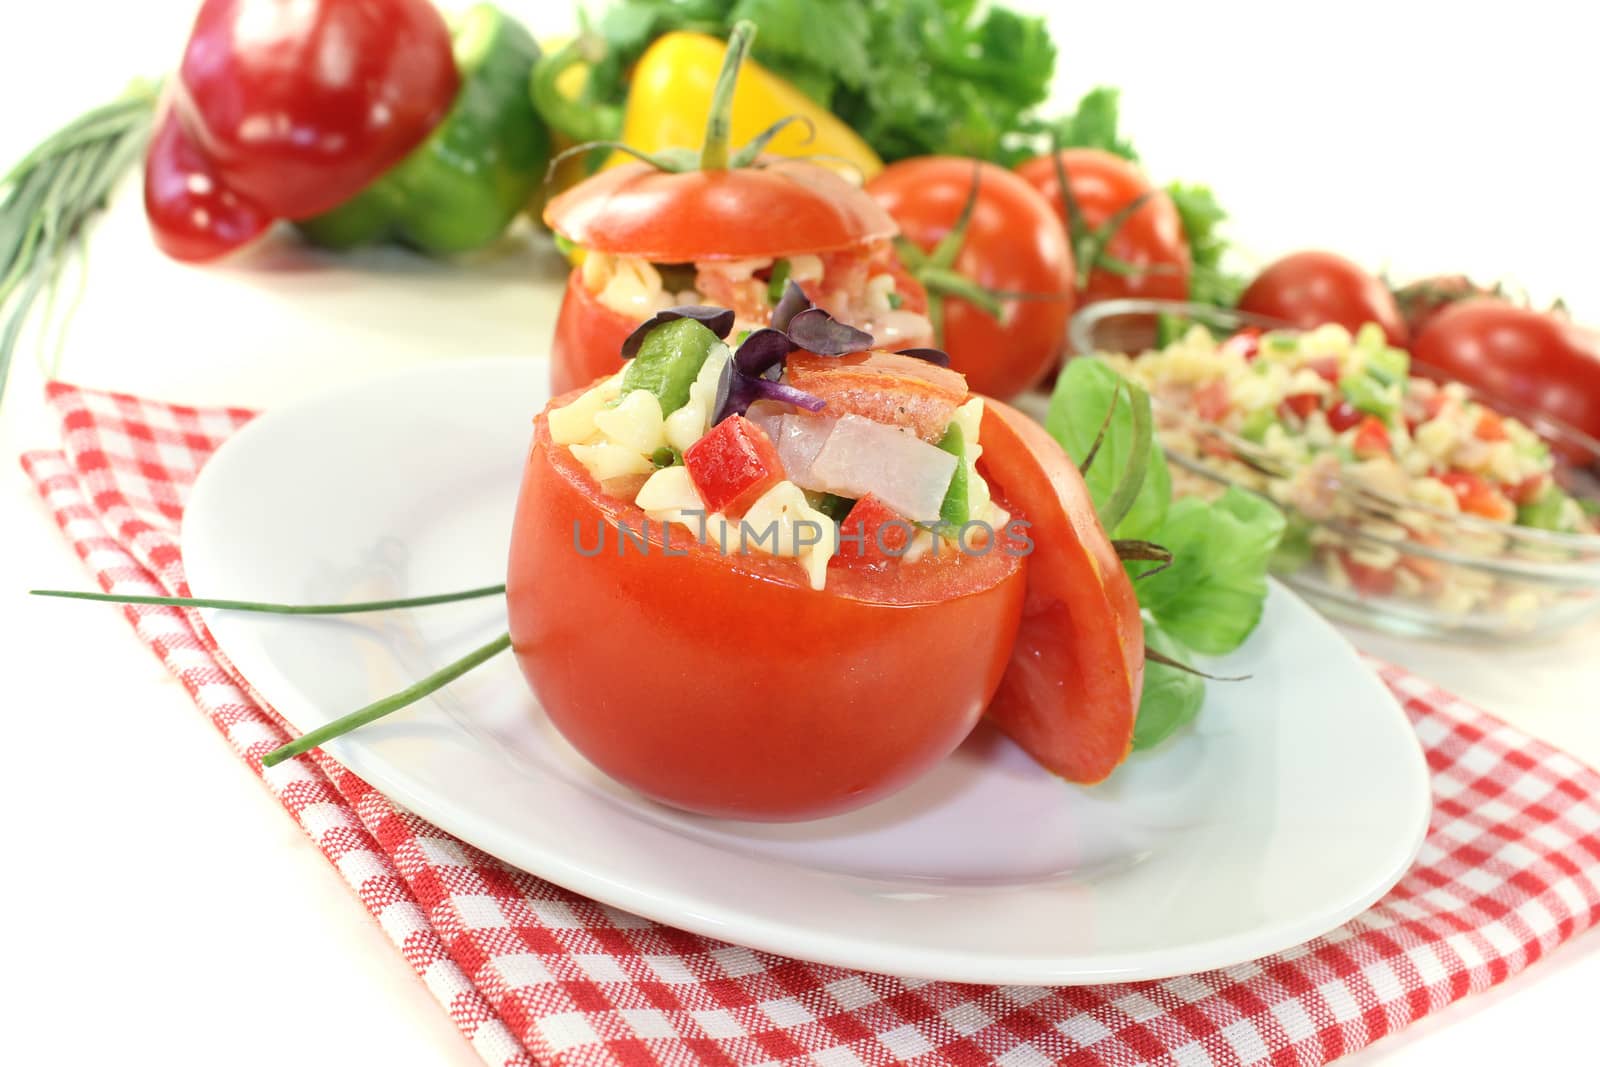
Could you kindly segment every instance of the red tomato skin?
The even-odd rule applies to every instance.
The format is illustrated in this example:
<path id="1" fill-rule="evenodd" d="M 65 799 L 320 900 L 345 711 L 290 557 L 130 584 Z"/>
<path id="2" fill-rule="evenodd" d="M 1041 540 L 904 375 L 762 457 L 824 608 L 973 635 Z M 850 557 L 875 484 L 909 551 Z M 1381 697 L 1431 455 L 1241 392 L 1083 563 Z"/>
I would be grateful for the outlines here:
<path id="1" fill-rule="evenodd" d="M 635 319 L 617 312 L 601 303 L 582 283 L 580 267 L 570 273 L 551 343 L 551 394 L 560 395 L 591 384 L 597 379 L 614 373 L 622 367 L 621 348 L 623 343 L 639 323 Z"/>
<path id="2" fill-rule="evenodd" d="M 154 241 L 163 253 L 185 262 L 209 262 L 252 242 L 272 226 L 271 216 L 221 183 L 207 160 L 185 136 L 174 114 L 168 109 L 159 120 L 146 156 L 143 189 L 144 205 Z"/>
<path id="3" fill-rule="evenodd" d="M 671 536 L 673 556 L 664 555 L 659 524 L 651 528 L 651 554 L 618 550 L 617 521 L 637 530 L 644 517 L 632 504 L 607 498 L 567 449 L 551 446 L 545 417 L 538 417 L 516 513 L 508 569 L 507 605 L 515 658 L 553 724 L 582 754 L 613 779 L 663 803 L 712 816 L 759 820 L 792 820 L 830 815 L 864 805 L 906 785 L 954 749 L 977 722 L 1006 669 L 1022 608 L 1028 559 L 993 551 L 981 557 L 950 554 L 893 572 L 830 568 L 827 590 L 811 591 L 797 563 L 756 554 L 725 557 L 680 527 Z M 573 543 L 594 549 L 598 522 L 611 531 L 599 555 L 581 556 Z"/>
<path id="4" fill-rule="evenodd" d="M 1418 363 L 1469 384 L 1487 397 L 1497 397 L 1553 417 L 1592 437 L 1600 438 L 1600 335 L 1553 315 L 1486 298 L 1463 301 L 1436 313 L 1418 336 L 1412 351 Z"/>
<path id="5" fill-rule="evenodd" d="M 1144 625 L 1131 581 L 1094 512 L 1092 501 L 1077 468 L 1042 427 L 1006 404 L 986 399 L 981 434 L 983 452 L 978 465 L 992 485 L 1004 486 L 1013 511 L 1027 521 L 1034 550 L 1028 558 L 1027 595 L 1009 666 L 988 709 L 989 718 L 1045 768 L 1072 782 L 1091 784 L 1105 779 L 1129 754 L 1144 672 Z"/>
<path id="6" fill-rule="evenodd" d="M 684 463 L 707 511 L 740 518 L 760 496 L 784 479 L 784 469 L 775 445 L 764 431 L 740 414 L 722 421 L 684 453 Z"/>
<path id="7" fill-rule="evenodd" d="M 449 30 L 430 0 L 205 0 L 197 16 L 174 83 L 173 107 L 186 137 L 206 156 L 220 182 L 271 216 L 297 220 L 320 214 L 346 201 L 409 154 L 431 132 L 452 106 L 460 85 Z"/>
<path id="8" fill-rule="evenodd" d="M 1368 321 L 1379 323 L 1391 345 L 1405 347 L 1409 339 L 1406 325 L 1391 292 L 1380 280 L 1346 258 L 1322 251 L 1302 251 L 1285 256 L 1266 267 L 1242 294 L 1238 306 L 1241 311 L 1262 315 L 1305 329 L 1333 322 L 1343 326 L 1353 333 Z"/>
<path id="9" fill-rule="evenodd" d="M 1187 301 L 1192 273 L 1192 260 L 1181 218 L 1168 193 L 1153 187 L 1137 166 L 1111 153 L 1092 148 L 1068 148 L 1058 153 L 1087 228 L 1096 229 L 1147 192 L 1150 198 L 1123 222 L 1104 249 L 1109 256 L 1140 269 L 1126 276 L 1103 269 L 1092 269 L 1079 296 L 1080 304 L 1122 297 Z M 1064 226 L 1066 222 L 1066 210 L 1052 157 L 1047 155 L 1022 163 L 1015 172 L 1042 194 Z"/>
<path id="10" fill-rule="evenodd" d="M 967 383 L 960 373 L 920 359 L 892 352 L 874 351 L 829 358 L 805 352 L 791 353 L 787 360 L 787 379 L 796 388 L 822 398 L 827 405 L 823 413 L 831 417 L 853 414 L 887 424 L 907 427 L 925 441 L 936 442 L 944 435 L 957 407 L 969 397 Z"/>
<path id="11" fill-rule="evenodd" d="M 964 243 L 953 265 L 955 271 L 988 290 L 1040 294 L 1042 299 L 1006 300 L 999 320 L 964 299 L 944 298 L 944 336 L 938 341 L 950 355 L 952 367 L 965 375 L 973 391 L 1000 397 L 1014 396 L 1036 385 L 1057 364 L 1065 345 L 1065 329 L 1075 305 L 1073 256 L 1064 232 L 1053 220 L 1050 204 L 1029 184 L 1000 166 L 954 157 L 924 157 L 894 162 L 868 184 L 867 191 L 888 211 L 909 241 L 930 252 L 958 221 L 977 173 L 980 190 Z"/>
<path id="12" fill-rule="evenodd" d="M 685 263 L 719 259 L 774 258 L 854 247 L 893 236 L 898 232 L 893 220 L 866 193 L 826 167 L 800 160 L 764 157 L 764 167 L 666 174 L 642 162 L 606 169 L 552 199 L 542 213 L 550 229 L 584 248 L 665 263 Z"/>

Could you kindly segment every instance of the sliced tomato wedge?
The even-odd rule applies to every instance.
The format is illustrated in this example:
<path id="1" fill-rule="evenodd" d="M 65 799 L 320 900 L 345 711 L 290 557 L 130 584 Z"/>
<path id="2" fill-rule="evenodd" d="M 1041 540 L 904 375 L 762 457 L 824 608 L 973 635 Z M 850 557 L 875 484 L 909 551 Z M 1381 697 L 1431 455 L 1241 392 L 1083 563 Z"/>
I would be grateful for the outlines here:
<path id="1" fill-rule="evenodd" d="M 873 350 L 834 358 L 803 352 L 792 353 L 787 360 L 788 382 L 797 388 L 824 399 L 828 416 L 854 414 L 882 423 L 910 428 L 923 440 L 937 442 L 945 432 L 957 407 L 969 397 L 964 376 L 952 370 L 912 356 Z"/>
<path id="2" fill-rule="evenodd" d="M 1132 583 L 1095 514 L 1090 496 L 1077 467 L 1042 427 L 1008 405 L 985 398 L 980 469 L 1027 522 L 1034 550 L 1029 554 L 1023 615 L 1007 670 L 988 709 L 988 717 L 1040 764 L 1071 782 L 1090 784 L 1103 780 L 1129 755 L 1145 666 L 1143 623 Z"/>

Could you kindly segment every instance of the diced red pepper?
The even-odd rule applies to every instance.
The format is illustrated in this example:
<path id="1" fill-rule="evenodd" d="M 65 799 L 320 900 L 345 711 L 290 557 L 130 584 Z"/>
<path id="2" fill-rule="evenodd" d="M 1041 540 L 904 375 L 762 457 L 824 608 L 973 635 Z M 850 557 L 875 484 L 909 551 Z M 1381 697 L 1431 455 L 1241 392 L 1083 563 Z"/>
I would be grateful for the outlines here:
<path id="1" fill-rule="evenodd" d="M 1396 585 L 1396 578 L 1393 570 L 1375 567 L 1358 562 L 1347 552 L 1340 551 L 1340 562 L 1355 589 L 1365 596 L 1387 596 L 1393 593 Z"/>
<path id="2" fill-rule="evenodd" d="M 776 447 L 766 432 L 740 414 L 722 421 L 684 453 L 684 463 L 707 511 L 735 518 L 741 517 L 760 496 L 785 478 L 784 470 Z"/>
<path id="3" fill-rule="evenodd" d="M 836 559 L 848 565 L 876 563 L 901 556 L 908 549 L 913 531 L 911 524 L 875 496 L 869 494 L 857 500 L 841 523 L 839 552 Z"/>
<path id="4" fill-rule="evenodd" d="M 1511 521 L 1515 516 L 1515 506 L 1483 478 L 1468 472 L 1446 472 L 1438 475 L 1438 479 L 1449 487 L 1455 495 L 1462 511 L 1471 514 L 1503 522 Z"/>
<path id="5" fill-rule="evenodd" d="M 1341 433 L 1361 423 L 1366 416 L 1357 408 L 1345 401 L 1340 401 L 1327 411 L 1327 420 L 1330 427 L 1335 433 Z"/>
<path id="6" fill-rule="evenodd" d="M 1219 378 L 1211 381 L 1194 391 L 1192 398 L 1197 416 L 1206 422 L 1219 422 L 1228 414 L 1232 407 L 1227 381 Z"/>
<path id="7" fill-rule="evenodd" d="M 1480 414 L 1474 429 L 1475 436 L 1481 441 L 1494 443 L 1507 440 L 1508 436 L 1501 417 L 1498 413 L 1484 408 Z"/>
<path id="8" fill-rule="evenodd" d="M 1292 415 L 1302 421 L 1308 418 L 1310 414 L 1319 409 L 1321 405 L 1321 398 L 1315 393 L 1306 393 L 1288 394 L 1279 406 L 1280 413 L 1286 416 Z"/>
<path id="9" fill-rule="evenodd" d="M 1247 362 L 1253 361 L 1259 353 L 1262 330 L 1258 327 L 1247 326 L 1240 329 L 1219 345 L 1219 352 L 1226 352 L 1239 355 Z"/>
<path id="10" fill-rule="evenodd" d="M 1334 356 L 1323 356 L 1308 360 L 1306 366 L 1315 373 L 1331 384 L 1336 384 L 1340 376 L 1340 370 L 1338 358 Z"/>
<path id="11" fill-rule="evenodd" d="M 1382 420 L 1372 415 L 1367 415 L 1361 421 L 1352 442 L 1352 448 L 1357 457 L 1368 458 L 1391 454 L 1391 443 L 1387 428 Z"/>

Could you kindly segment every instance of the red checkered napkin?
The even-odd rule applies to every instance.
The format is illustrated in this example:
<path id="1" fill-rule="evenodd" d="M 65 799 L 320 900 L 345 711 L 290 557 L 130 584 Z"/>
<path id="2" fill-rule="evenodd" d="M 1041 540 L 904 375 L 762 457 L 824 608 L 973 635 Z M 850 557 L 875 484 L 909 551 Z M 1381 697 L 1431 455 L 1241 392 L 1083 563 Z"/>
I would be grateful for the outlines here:
<path id="1" fill-rule="evenodd" d="M 197 616 L 177 610 L 128 607 L 130 622 L 340 872 L 475 1048 L 490 1064 L 750 1064 L 792 1061 L 846 1064 L 1319 1064 L 1362 1047 L 1455 1000 L 1503 981 L 1600 919 L 1600 775 L 1394 667 L 1377 667 L 1413 719 L 1431 766 L 1435 807 L 1430 832 L 1417 865 L 1379 905 L 1323 938 L 1237 967 L 1162 981 L 1060 989 L 915 981 L 799 962 L 677 931 L 581 898 L 485 855 L 404 811 L 320 753 L 262 772 L 259 758 L 288 737 L 288 727 L 226 663 Z M 203 462 L 251 413 L 232 409 L 193 409 L 55 384 L 48 395 L 63 419 L 64 449 L 25 454 L 22 463 L 61 527 L 104 589 L 123 593 L 187 593 L 176 534 L 187 492 Z"/>

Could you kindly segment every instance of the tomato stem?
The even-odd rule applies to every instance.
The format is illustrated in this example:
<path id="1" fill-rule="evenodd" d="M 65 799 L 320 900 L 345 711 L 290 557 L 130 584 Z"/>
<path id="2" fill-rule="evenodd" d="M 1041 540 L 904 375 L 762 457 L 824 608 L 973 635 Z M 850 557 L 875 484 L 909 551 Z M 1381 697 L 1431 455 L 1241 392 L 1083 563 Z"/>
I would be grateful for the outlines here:
<path id="1" fill-rule="evenodd" d="M 491 641 L 406 688 L 311 731 L 268 753 L 262 759 L 262 768 L 269 768 L 319 746 L 326 742 L 412 704 L 436 691 L 510 647 L 510 633 L 503 633 Z"/>
<path id="2" fill-rule="evenodd" d="M 507 586 L 500 584 L 455 592 L 389 600 L 307 605 L 214 598 L 130 595 L 67 590 L 45 589 L 30 590 L 30 595 L 45 597 L 110 603 L 195 608 L 212 608 L 250 612 L 292 615 L 332 615 L 366 613 L 449 603 L 503 594 Z"/>
<path id="3" fill-rule="evenodd" d="M 723 64 L 716 83 L 707 120 L 706 132 L 700 155 L 700 170 L 724 170 L 729 168 L 733 99 L 739 70 L 748 54 L 756 32 L 755 24 L 748 20 L 742 20 L 735 24 L 729 37 Z"/>

